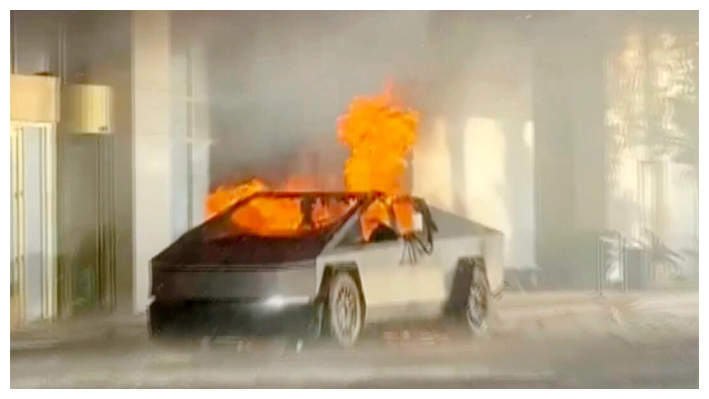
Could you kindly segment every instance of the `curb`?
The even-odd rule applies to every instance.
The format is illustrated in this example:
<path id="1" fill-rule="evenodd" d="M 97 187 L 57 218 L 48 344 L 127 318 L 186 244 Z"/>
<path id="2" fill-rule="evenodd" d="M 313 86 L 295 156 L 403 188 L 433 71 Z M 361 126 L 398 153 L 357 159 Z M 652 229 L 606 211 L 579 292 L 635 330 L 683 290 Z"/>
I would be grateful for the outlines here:
<path id="1" fill-rule="evenodd" d="M 124 320 L 116 319 L 107 319 L 94 321 L 84 320 L 64 323 L 60 322 L 50 325 L 33 324 L 19 329 L 11 333 L 10 351 L 44 349 L 67 344 L 74 344 L 112 335 L 124 335 L 126 331 L 133 332 L 138 330 L 147 331 L 146 322 L 138 317 Z"/>
<path id="2" fill-rule="evenodd" d="M 698 317 L 698 291 L 663 292 L 639 292 L 607 294 L 603 296 L 587 292 L 580 293 L 574 292 L 504 293 L 503 297 L 493 303 L 494 322 L 496 328 L 502 331 L 506 328 L 555 319 L 587 317 L 591 320 L 617 320 L 619 315 L 626 317 L 636 315 L 660 313 L 681 318 Z M 40 349 L 92 340 L 101 337 L 133 335 L 140 335 L 147 332 L 145 315 L 124 317 L 110 317 L 98 320 L 88 319 L 50 325 L 31 325 L 11 333 L 11 351 Z"/>
<path id="3" fill-rule="evenodd" d="M 189 386 L 199 385 L 210 386 L 253 387 L 267 386 L 294 387 L 302 385 L 343 386 L 391 381 L 435 381 L 439 383 L 447 381 L 483 379 L 511 379 L 532 382 L 541 382 L 555 379 L 551 371 L 531 371 L 525 367 L 500 368 L 479 364 L 453 366 L 447 365 L 380 366 L 359 363 L 343 367 L 331 367 L 313 366 L 296 368 L 291 364 L 267 364 L 262 367 L 241 367 L 229 370 L 228 379 L 223 375 L 224 371 L 211 369 L 152 371 L 149 377 L 142 373 L 132 372 L 114 373 L 108 381 L 105 372 L 86 373 L 54 377 L 49 381 L 45 378 L 36 377 L 13 381 L 14 387 L 73 387 L 85 385 L 120 386 L 140 387 L 145 386 L 175 386 L 176 382 Z"/>
<path id="4" fill-rule="evenodd" d="M 515 294 L 503 296 L 495 306 L 495 312 L 499 320 L 504 323 L 531 320 L 535 320 L 568 316 L 581 315 L 608 314 L 611 304 L 608 299 L 595 294 L 581 293 L 545 293 L 541 294 Z"/>
<path id="5" fill-rule="evenodd" d="M 660 291 L 662 292 L 643 292 L 615 293 L 603 295 L 584 293 L 564 293 L 516 294 L 505 296 L 496 305 L 495 312 L 499 321 L 503 324 L 514 324 L 555 318 L 579 316 L 588 317 L 608 317 L 616 321 L 619 314 L 624 316 L 643 315 L 654 313 L 661 313 L 681 317 L 693 317 L 698 316 L 698 292 L 677 291 L 673 292 Z"/>

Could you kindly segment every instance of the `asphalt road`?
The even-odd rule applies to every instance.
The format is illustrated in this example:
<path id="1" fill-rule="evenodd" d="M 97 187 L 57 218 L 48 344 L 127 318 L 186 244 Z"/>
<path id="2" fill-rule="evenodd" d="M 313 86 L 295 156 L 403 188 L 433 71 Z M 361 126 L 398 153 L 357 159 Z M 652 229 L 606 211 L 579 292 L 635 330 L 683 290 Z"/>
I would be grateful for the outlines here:
<path id="1" fill-rule="evenodd" d="M 345 351 L 327 339 L 303 343 L 287 337 L 255 338 L 222 338 L 215 341 L 150 342 L 142 329 L 126 328 L 110 336 L 48 348 L 11 351 L 11 388 L 363 388 L 698 388 L 698 324 L 663 320 L 655 316 L 619 322 L 559 320 L 519 330 L 493 330 L 489 337 L 473 338 L 457 326 L 441 322 L 424 324 L 392 325 L 371 329 L 357 348 Z"/>

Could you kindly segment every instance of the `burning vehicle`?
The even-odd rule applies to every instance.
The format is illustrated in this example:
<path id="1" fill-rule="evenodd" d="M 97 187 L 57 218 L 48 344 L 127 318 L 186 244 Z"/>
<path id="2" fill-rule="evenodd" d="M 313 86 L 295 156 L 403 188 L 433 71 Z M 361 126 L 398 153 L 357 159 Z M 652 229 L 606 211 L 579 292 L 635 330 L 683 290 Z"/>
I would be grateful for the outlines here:
<path id="1" fill-rule="evenodd" d="M 268 316 L 276 310 L 287 310 L 299 315 L 302 325 L 318 336 L 323 326 L 343 345 L 353 345 L 367 324 L 403 318 L 433 318 L 448 312 L 461 316 L 476 334 L 486 330 L 492 293 L 502 287 L 502 235 L 498 232 L 434 207 L 430 207 L 420 198 L 398 198 L 392 201 L 380 193 L 293 193 L 263 192 L 254 194 L 189 232 L 152 260 L 152 294 L 155 299 L 149 310 L 152 335 L 159 335 L 174 326 L 210 334 L 236 327 L 245 327 L 257 332 L 259 322 L 268 323 Z M 255 206 L 292 207 L 294 216 L 285 223 L 281 217 L 266 222 L 269 228 L 256 232 L 249 228 Z M 413 212 L 407 216 L 406 208 L 412 208 Z"/>
<path id="2" fill-rule="evenodd" d="M 367 324 L 404 318 L 431 318 L 451 314 L 466 322 L 474 333 L 483 333 L 487 328 L 493 294 L 503 287 L 503 236 L 499 232 L 443 210 L 428 205 L 425 200 L 408 194 L 401 186 L 400 178 L 406 167 L 405 160 L 415 140 L 418 118 L 416 113 L 399 105 L 388 90 L 383 96 L 356 99 L 338 125 L 339 138 L 353 150 L 344 170 L 346 191 L 299 191 L 287 187 L 272 189 L 257 179 L 233 186 L 217 188 L 207 199 L 207 221 L 186 233 L 152 260 L 150 327 L 153 336 L 164 336 L 178 331 L 213 335 L 228 334 L 234 331 L 253 333 L 279 326 L 302 330 L 317 336 L 325 329 L 344 346 L 354 345 Z"/>

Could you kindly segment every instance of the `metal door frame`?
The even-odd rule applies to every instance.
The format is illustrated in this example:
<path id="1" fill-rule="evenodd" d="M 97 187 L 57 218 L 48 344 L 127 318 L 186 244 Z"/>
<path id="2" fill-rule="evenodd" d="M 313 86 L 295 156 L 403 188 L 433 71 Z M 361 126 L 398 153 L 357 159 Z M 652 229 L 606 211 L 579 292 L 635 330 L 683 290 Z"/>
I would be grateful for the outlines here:
<path id="1" fill-rule="evenodd" d="M 10 122 L 11 137 L 11 199 L 12 203 L 11 260 L 11 270 L 16 280 L 10 283 L 17 284 L 17 304 L 19 312 L 19 323 L 27 322 L 26 311 L 26 296 L 27 292 L 25 236 L 27 232 L 25 227 L 25 204 L 24 187 L 25 181 L 24 130 L 28 128 L 37 128 L 41 131 L 40 154 L 41 181 L 40 185 L 41 205 L 40 211 L 42 260 L 42 319 L 51 320 L 55 318 L 57 313 L 56 280 L 57 258 L 56 233 L 56 126 L 50 123 Z"/>

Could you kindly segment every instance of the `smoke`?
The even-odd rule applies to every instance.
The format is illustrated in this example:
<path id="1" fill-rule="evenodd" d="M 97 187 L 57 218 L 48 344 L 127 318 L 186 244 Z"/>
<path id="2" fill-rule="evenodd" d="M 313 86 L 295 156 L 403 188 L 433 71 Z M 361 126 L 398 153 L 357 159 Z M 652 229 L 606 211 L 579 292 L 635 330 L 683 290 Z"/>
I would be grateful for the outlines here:
<path id="1" fill-rule="evenodd" d="M 278 183 L 293 175 L 317 176 L 328 190 L 342 188 L 342 171 L 349 152 L 337 141 L 336 122 L 354 97 L 379 93 L 387 79 L 393 79 L 408 105 L 421 113 L 421 123 L 409 178 L 415 194 L 428 198 L 437 205 L 505 232 L 507 266 L 516 268 L 540 266 L 559 276 L 577 274 L 586 280 L 595 264 L 597 237 L 623 208 L 605 196 L 613 188 L 606 163 L 610 130 L 606 123 L 607 105 L 612 103 L 607 86 L 613 78 L 606 67 L 612 53 L 623 50 L 624 37 L 635 32 L 651 44 L 668 34 L 683 38 L 698 31 L 698 13 L 636 12 L 451 12 L 431 11 L 423 12 L 209 12 L 184 14 L 194 32 L 206 43 L 210 130 L 214 141 L 210 153 L 211 185 L 257 175 Z M 678 119 L 677 125 L 688 132 L 686 142 L 696 136 L 697 103 L 670 99 Z M 654 63 L 663 71 L 684 71 L 689 60 L 669 57 Z M 667 114 L 643 108 L 643 117 L 651 121 Z M 658 83 L 643 82 L 643 92 L 651 96 Z M 661 49 L 663 54 L 685 54 L 673 49 Z M 642 55 L 650 60 L 659 57 L 657 51 Z M 638 187 L 635 177 L 629 184 Z"/>
<path id="2" fill-rule="evenodd" d="M 379 93 L 388 77 L 400 83 L 421 80 L 426 64 L 426 40 L 428 12 L 221 12 L 217 13 L 202 13 L 197 17 L 210 22 L 198 24 L 207 46 L 211 130 L 214 141 L 211 157 L 212 184 L 216 184 L 237 175 L 261 175 L 281 178 L 290 174 L 312 173 L 312 162 L 325 174 L 341 173 L 348 151 L 337 141 L 336 120 L 345 110 L 354 96 Z"/>

